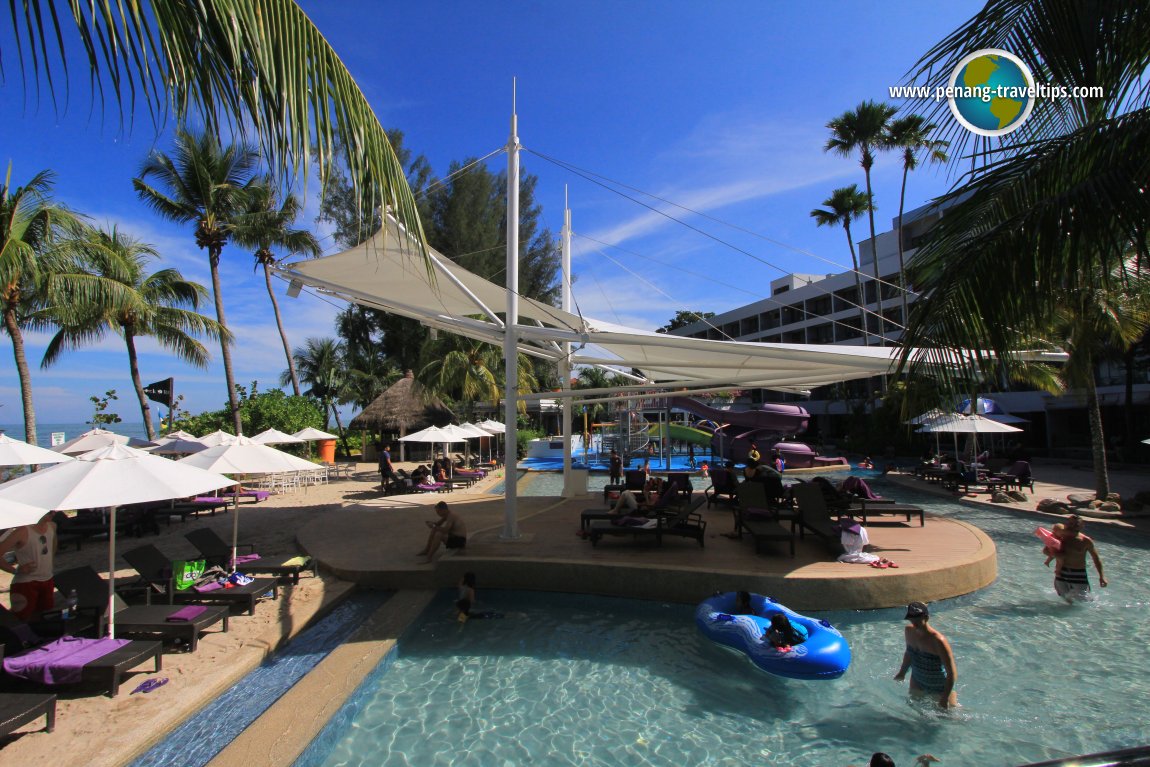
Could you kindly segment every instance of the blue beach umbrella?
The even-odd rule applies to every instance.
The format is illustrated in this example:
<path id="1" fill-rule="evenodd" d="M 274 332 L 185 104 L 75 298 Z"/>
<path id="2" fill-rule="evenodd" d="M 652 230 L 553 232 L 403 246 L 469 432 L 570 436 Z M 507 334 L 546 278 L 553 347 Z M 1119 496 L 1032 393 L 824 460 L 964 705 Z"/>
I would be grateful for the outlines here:
<path id="1" fill-rule="evenodd" d="M 993 400 L 986 398 L 979 397 L 977 400 L 976 411 L 978 415 L 1001 414 L 1006 414 L 1005 410 Z M 969 398 L 962 401 L 955 410 L 966 415 L 971 415 L 971 401 Z"/>

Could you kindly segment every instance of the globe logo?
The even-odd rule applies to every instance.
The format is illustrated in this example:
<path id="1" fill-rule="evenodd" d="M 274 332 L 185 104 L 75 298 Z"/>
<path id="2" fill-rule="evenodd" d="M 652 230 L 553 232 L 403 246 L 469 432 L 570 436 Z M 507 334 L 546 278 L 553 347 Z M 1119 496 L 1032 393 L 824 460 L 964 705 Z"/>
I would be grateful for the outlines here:
<path id="1" fill-rule="evenodd" d="M 998 49 L 981 49 L 966 56 L 959 62 L 951 76 L 948 100 L 952 114 L 965 127 L 978 135 L 996 137 L 1011 133 L 1024 123 L 1033 109 L 1037 97 L 1033 75 L 1027 66 L 1014 54 Z"/>

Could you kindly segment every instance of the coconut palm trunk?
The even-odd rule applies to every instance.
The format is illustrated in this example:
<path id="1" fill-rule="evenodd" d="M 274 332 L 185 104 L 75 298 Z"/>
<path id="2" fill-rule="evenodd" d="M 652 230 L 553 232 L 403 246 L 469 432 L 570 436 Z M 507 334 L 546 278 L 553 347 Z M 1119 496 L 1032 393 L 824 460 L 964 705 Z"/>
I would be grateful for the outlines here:
<path id="1" fill-rule="evenodd" d="M 899 271 L 899 282 L 902 310 L 902 325 L 906 326 L 908 315 L 908 300 L 905 275 L 905 262 L 903 238 L 903 218 L 905 207 L 905 194 L 910 166 L 904 163 L 903 173 L 900 194 L 900 200 L 897 229 L 897 244 Z"/>
<path id="2" fill-rule="evenodd" d="M 867 210 L 870 229 L 872 254 L 874 265 L 876 315 L 878 326 L 878 345 L 885 346 L 885 334 L 882 303 L 882 285 L 877 247 L 876 230 L 874 218 L 874 208 L 872 204 Z M 868 200 L 874 200 L 871 181 L 871 164 L 865 164 L 866 190 Z M 865 306 L 865 300 L 861 301 Z"/>
<path id="3" fill-rule="evenodd" d="M 867 317 L 861 279 L 859 263 L 850 228 L 849 220 L 844 220 L 844 226 L 852 259 L 852 265 L 857 297 L 859 306 L 860 326 L 864 345 L 869 346 L 869 332 L 867 326 Z"/>
<path id="4" fill-rule="evenodd" d="M 265 278 L 265 283 L 273 311 L 275 320 L 287 361 L 291 384 L 294 396 L 300 396 L 301 392 L 298 375 L 290 346 L 282 320 L 277 300 L 274 293 L 269 263 L 265 260 L 262 264 Z"/>
<path id="5" fill-rule="evenodd" d="M 230 339 L 226 334 L 222 334 L 220 339 L 221 345 L 221 354 L 224 367 L 225 377 L 229 400 L 229 408 L 231 413 L 236 434 L 242 434 L 242 424 L 235 384 L 230 349 Z M 222 288 L 219 273 L 219 263 L 222 247 L 212 246 L 209 256 L 213 294 L 218 324 L 223 328 L 227 328 L 225 312 L 222 296 Z"/>
<path id="6" fill-rule="evenodd" d="M 1086 404 L 1091 434 L 1096 498 L 1100 500 L 1105 500 L 1110 492 L 1105 442 L 1102 421 L 1096 385 L 1093 376 L 1088 376 L 1085 382 L 1087 397 Z"/>
<path id="7" fill-rule="evenodd" d="M 142 416 L 146 431 L 148 440 L 152 441 L 155 437 L 154 427 L 152 421 L 149 402 L 144 390 L 141 377 L 139 371 L 138 356 L 134 341 L 135 335 L 131 329 L 126 327 L 124 331 L 124 337 L 129 363 L 131 380 L 139 402 Z"/>
<path id="8" fill-rule="evenodd" d="M 23 337 L 17 321 L 15 308 L 16 302 L 10 297 L 3 312 L 4 324 L 12 343 L 14 358 L 20 382 L 22 403 L 25 426 L 25 440 L 32 445 L 37 445 L 36 430 L 36 421 L 33 403 L 30 373 L 26 359 Z"/>

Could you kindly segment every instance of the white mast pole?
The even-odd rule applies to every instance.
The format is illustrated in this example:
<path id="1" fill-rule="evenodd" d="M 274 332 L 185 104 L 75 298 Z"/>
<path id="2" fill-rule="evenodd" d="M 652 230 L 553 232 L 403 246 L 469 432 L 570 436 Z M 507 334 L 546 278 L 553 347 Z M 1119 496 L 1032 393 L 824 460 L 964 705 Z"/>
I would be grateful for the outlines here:
<path id="1" fill-rule="evenodd" d="M 517 519 L 517 400 L 518 365 L 517 346 L 518 302 L 519 178 L 519 142 L 517 134 L 517 117 L 515 105 L 515 81 L 513 78 L 513 108 L 508 145 L 507 194 L 506 312 L 503 350 L 505 358 L 504 414 L 505 427 L 505 520 L 501 538 L 513 541 L 519 538 Z"/>
<path id="2" fill-rule="evenodd" d="M 565 202 L 564 221 L 562 233 L 561 272 L 561 310 L 566 313 L 570 313 L 571 297 L 571 212 L 569 208 L 565 188 Z M 572 467 L 573 411 L 573 402 L 570 396 L 564 396 L 562 403 L 562 426 L 564 451 L 563 455 L 564 497 L 575 497 L 575 489 L 572 485 L 571 471 Z M 571 385 L 570 381 L 572 372 L 570 359 L 571 351 L 571 343 L 566 341 L 562 343 L 563 359 L 559 366 L 559 373 L 561 377 L 561 387 L 565 393 L 570 391 Z M 584 452 L 585 458 L 590 446 L 584 443 Z"/>

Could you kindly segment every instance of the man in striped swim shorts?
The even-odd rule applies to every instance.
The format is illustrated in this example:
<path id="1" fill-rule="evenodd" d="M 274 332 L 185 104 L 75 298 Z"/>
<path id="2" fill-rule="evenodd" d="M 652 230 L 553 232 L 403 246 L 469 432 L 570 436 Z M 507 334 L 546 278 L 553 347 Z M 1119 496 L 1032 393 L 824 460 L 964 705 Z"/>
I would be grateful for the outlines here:
<path id="1" fill-rule="evenodd" d="M 1069 603 L 1079 600 L 1089 600 L 1091 590 L 1086 567 L 1086 557 L 1088 553 L 1092 559 L 1102 587 L 1108 587 L 1108 582 L 1104 575 L 1103 566 L 1092 539 L 1082 533 L 1083 521 L 1078 515 L 1069 515 L 1066 520 L 1062 538 L 1061 548 L 1058 554 L 1054 580 L 1054 587 L 1057 594 Z"/>

